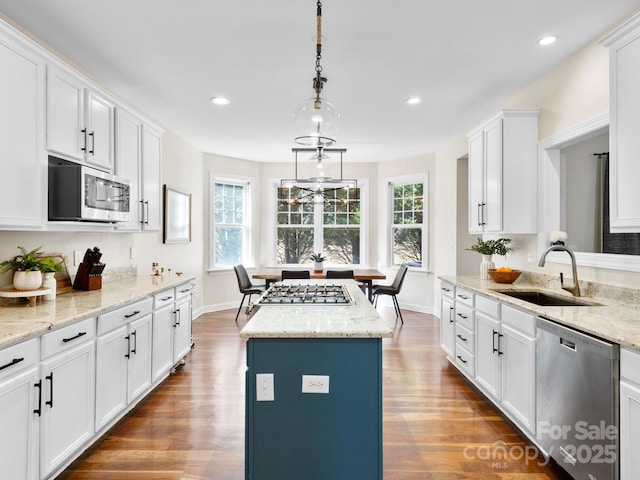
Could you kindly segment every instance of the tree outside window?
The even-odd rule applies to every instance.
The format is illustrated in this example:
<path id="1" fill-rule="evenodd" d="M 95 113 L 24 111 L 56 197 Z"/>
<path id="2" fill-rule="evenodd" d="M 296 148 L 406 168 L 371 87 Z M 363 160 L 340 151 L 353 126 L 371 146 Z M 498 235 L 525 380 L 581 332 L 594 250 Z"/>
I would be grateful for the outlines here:
<path id="1" fill-rule="evenodd" d="M 215 181 L 214 186 L 214 206 L 213 210 L 214 224 L 214 263 L 215 267 L 231 266 L 246 262 L 242 260 L 248 243 L 247 208 L 247 195 L 248 185 L 244 184 Z"/>
<path id="2" fill-rule="evenodd" d="M 324 203 L 302 202 L 297 201 L 308 192 L 300 188 L 278 188 L 277 231 L 277 262 L 281 264 L 299 264 L 310 263 L 310 255 L 321 251 L 328 264 L 359 264 L 361 260 L 361 225 L 359 189 L 329 188 L 323 190 Z"/>
<path id="3" fill-rule="evenodd" d="M 424 196 L 424 183 L 392 184 L 393 198 L 392 253 L 392 265 L 399 265 L 404 263 L 421 268 L 423 259 Z"/>

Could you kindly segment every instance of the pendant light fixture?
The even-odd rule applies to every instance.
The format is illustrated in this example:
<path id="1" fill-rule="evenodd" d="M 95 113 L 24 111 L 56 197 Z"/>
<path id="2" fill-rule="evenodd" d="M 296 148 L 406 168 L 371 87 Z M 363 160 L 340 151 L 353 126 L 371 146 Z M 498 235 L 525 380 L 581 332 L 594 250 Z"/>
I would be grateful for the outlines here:
<path id="1" fill-rule="evenodd" d="M 311 97 L 302 102 L 294 112 L 295 134 L 295 142 L 304 147 L 291 149 L 295 154 L 295 178 L 281 179 L 281 202 L 298 204 L 305 203 L 346 203 L 358 200 L 357 180 L 343 178 L 342 165 L 342 156 L 346 149 L 328 148 L 336 143 L 339 118 L 339 114 L 332 103 L 323 98 L 322 94 L 327 78 L 322 75 L 322 2 L 317 0 L 316 17 L 316 49 L 315 76 L 313 80 L 313 93 Z M 314 153 L 307 162 L 306 169 L 307 177 L 299 177 L 298 153 Z M 339 163 L 330 157 L 328 153 L 340 153 Z M 349 195 L 338 194 L 338 190 L 353 189 Z M 289 188 L 296 188 L 297 196 L 291 199 Z"/>
<path id="2" fill-rule="evenodd" d="M 300 145 L 313 148 L 324 148 L 335 144 L 339 120 L 339 114 L 332 103 L 322 97 L 322 91 L 327 78 L 323 76 L 321 63 L 322 53 L 322 3 L 317 1 L 316 18 L 317 22 L 316 31 L 316 47 L 315 76 L 313 80 L 313 95 L 301 103 L 294 112 L 295 132 L 295 142 Z"/>

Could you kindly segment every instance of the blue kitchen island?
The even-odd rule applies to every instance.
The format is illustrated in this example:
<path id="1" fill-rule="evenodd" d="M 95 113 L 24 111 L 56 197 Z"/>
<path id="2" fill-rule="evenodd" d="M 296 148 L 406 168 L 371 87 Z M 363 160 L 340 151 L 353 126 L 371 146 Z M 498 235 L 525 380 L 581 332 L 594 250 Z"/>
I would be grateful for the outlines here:
<path id="1" fill-rule="evenodd" d="M 309 281 L 288 282 L 299 287 L 344 284 L 348 298 L 348 304 L 290 303 L 261 305 L 240 334 L 247 339 L 245 477 L 249 480 L 325 480 L 382 479 L 382 338 L 393 334 L 353 280 Z"/>

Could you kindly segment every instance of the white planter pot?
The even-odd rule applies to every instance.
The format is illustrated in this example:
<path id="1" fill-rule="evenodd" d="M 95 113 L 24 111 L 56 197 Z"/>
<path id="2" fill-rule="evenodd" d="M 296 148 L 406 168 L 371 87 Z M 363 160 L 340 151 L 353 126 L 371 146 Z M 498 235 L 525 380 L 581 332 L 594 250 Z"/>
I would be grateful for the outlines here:
<path id="1" fill-rule="evenodd" d="M 41 271 L 32 271 L 28 272 L 20 271 L 15 271 L 13 278 L 13 285 L 15 289 L 19 290 L 28 291 L 36 290 L 41 287 L 43 280 Z"/>
<path id="2" fill-rule="evenodd" d="M 323 270 L 323 262 L 314 262 L 314 272 L 322 272 Z"/>
<path id="3" fill-rule="evenodd" d="M 494 269 L 495 265 L 492 260 L 492 255 L 482 255 L 482 261 L 480 265 L 480 278 L 483 280 L 489 280 L 490 278 L 488 271 L 490 269 Z"/>

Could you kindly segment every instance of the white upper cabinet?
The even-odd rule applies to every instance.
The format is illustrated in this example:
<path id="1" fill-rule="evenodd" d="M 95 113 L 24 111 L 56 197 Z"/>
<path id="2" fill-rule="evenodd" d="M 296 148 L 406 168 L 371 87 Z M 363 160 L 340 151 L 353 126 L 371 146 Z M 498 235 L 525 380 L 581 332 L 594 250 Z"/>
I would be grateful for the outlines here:
<path id="1" fill-rule="evenodd" d="M 159 231 L 162 226 L 161 167 L 162 159 L 162 132 L 145 125 L 143 129 L 141 180 L 141 185 L 142 229 L 150 231 Z"/>
<path id="2" fill-rule="evenodd" d="M 638 180 L 640 176 L 640 136 L 637 129 L 640 124 L 640 14 L 637 14 L 613 32 L 603 39 L 601 43 L 610 49 L 610 184 L 610 232 L 640 232 L 640 189 L 638 189 Z"/>
<path id="3" fill-rule="evenodd" d="M 119 108 L 116 113 L 116 175 L 130 180 L 130 214 L 128 223 L 118 224 L 117 230 L 137 231 L 141 229 L 142 216 L 141 191 L 140 185 L 141 179 L 142 132 L 143 126 L 142 120 L 123 109 Z"/>
<path id="4" fill-rule="evenodd" d="M 68 159 L 83 162 L 109 172 L 113 171 L 114 157 L 114 105 L 92 90 L 81 79 L 66 71 L 50 65 L 47 70 L 47 148 L 51 153 L 60 155 Z"/>
<path id="5" fill-rule="evenodd" d="M 44 212 L 44 194 L 46 190 L 46 163 L 44 159 L 44 136 L 42 120 L 44 113 L 44 60 L 4 32 L 0 30 L 0 70 L 5 73 L 0 76 L 0 144 L 1 148 L 0 169 L 4 185 L 0 191 L 0 227 L 38 227 L 42 225 Z"/>
<path id="6" fill-rule="evenodd" d="M 468 134 L 469 146 L 469 233 L 535 233 L 537 229 L 537 163 L 538 119 L 539 109 L 513 109 L 503 110 Z"/>

